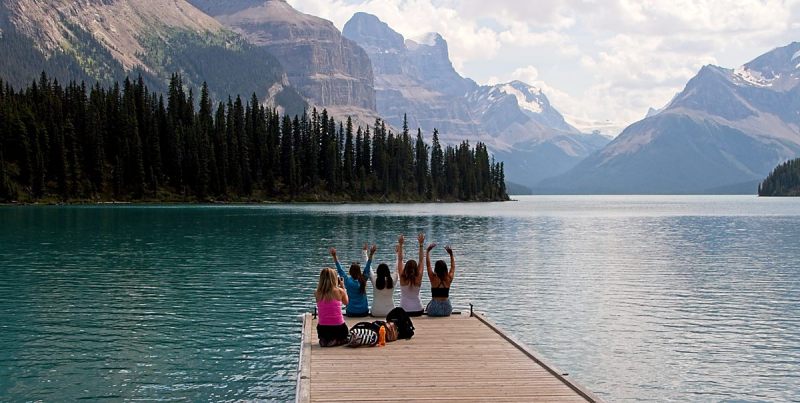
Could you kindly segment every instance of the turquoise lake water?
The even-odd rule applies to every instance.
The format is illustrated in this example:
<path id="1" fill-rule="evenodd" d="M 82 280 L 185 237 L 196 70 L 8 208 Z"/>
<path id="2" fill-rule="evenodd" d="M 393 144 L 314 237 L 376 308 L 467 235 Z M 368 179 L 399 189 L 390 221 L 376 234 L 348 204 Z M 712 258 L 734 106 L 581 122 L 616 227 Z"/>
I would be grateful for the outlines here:
<path id="1" fill-rule="evenodd" d="M 517 202 L 478 204 L 206 206 L 54 206 L 0 207 L 0 401 L 97 399 L 126 400 L 149 399 L 207 401 L 293 399 L 301 313 L 313 308 L 313 291 L 320 268 L 331 264 L 326 248 L 336 246 L 343 261 L 358 260 L 364 240 L 379 244 L 376 260 L 392 262 L 396 235 L 424 231 L 432 241 L 453 245 L 459 267 L 451 294 L 456 309 L 464 310 L 470 303 L 608 401 L 791 401 L 800 397 L 800 199 L 760 199 L 748 196 L 549 196 L 520 198 Z M 405 253 L 414 255 L 414 241 L 410 240 Z M 422 295 L 430 293 L 426 278 Z"/>

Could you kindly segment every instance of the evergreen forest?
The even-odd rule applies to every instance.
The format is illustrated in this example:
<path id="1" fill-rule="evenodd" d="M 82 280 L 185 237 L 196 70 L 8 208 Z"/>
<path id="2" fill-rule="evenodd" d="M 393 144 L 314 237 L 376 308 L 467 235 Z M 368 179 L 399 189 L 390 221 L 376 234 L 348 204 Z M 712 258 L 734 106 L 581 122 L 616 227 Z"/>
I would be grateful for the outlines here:
<path id="1" fill-rule="evenodd" d="M 208 202 L 315 201 L 472 201 L 507 200 L 503 164 L 491 158 L 485 144 L 442 145 L 435 129 L 429 144 L 421 131 L 410 133 L 407 123 L 399 133 L 392 133 L 380 119 L 371 127 L 354 127 L 353 120 L 339 121 L 316 109 L 292 116 L 263 105 L 254 93 L 248 100 L 238 96 L 214 103 L 204 82 L 199 92 L 199 100 L 180 75 L 172 75 L 166 95 L 149 90 L 142 77 L 107 86 L 71 82 L 64 86 L 44 74 L 26 88 L 17 90 L 0 78 L 0 202 L 77 202 L 132 201 Z"/>
<path id="2" fill-rule="evenodd" d="M 760 184 L 758 192 L 759 196 L 800 196 L 800 158 L 783 163 L 775 168 L 771 174 Z"/>

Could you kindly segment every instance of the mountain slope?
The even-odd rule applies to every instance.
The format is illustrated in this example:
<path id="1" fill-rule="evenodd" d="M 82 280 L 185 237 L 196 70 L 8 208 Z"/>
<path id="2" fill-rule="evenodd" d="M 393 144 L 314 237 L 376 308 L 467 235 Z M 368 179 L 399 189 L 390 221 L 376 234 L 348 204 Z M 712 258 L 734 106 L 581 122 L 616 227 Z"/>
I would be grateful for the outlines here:
<path id="1" fill-rule="evenodd" d="M 506 174 L 509 179 L 526 186 L 533 186 L 542 179 L 562 173 L 571 168 L 582 159 L 608 142 L 606 137 L 582 134 L 564 121 L 563 116 L 551 106 L 545 95 L 538 89 L 518 81 L 494 86 L 480 86 L 472 80 L 460 76 L 451 63 L 447 43 L 439 34 L 431 33 L 415 40 L 406 39 L 374 15 L 357 12 L 345 26 L 342 33 L 363 47 L 371 59 L 375 73 L 375 86 L 378 112 L 393 126 L 400 127 L 406 114 L 411 127 L 420 127 L 426 134 L 438 129 L 444 141 L 479 140 L 485 142 L 494 154 L 506 162 Z"/>
<path id="2" fill-rule="evenodd" d="M 604 149 L 588 158 L 566 174 L 543 183 L 542 190 L 556 192 L 581 193 L 708 193 L 725 189 L 732 192 L 755 193 L 757 182 L 768 174 L 778 163 L 800 155 L 800 49 L 800 43 L 793 43 L 767 53 L 736 69 L 727 69 L 715 66 L 704 66 L 664 110 L 630 126 Z"/>
<path id="3" fill-rule="evenodd" d="M 314 105 L 328 108 L 332 114 L 350 113 L 375 116 L 375 97 L 372 66 L 367 54 L 354 42 L 344 38 L 335 26 L 329 21 L 297 11 L 283 0 L 235 0 L 231 1 L 215 0 L 188 0 L 193 4 L 207 12 L 223 24 L 246 37 L 250 42 L 274 55 L 286 68 L 290 83 Z"/>
<path id="4" fill-rule="evenodd" d="M 0 60 L 0 74 L 17 87 L 27 84 L 44 70 L 51 76 L 64 81 L 75 79 L 108 83 L 120 80 L 127 75 L 142 75 L 146 82 L 156 89 L 164 89 L 169 76 L 176 72 L 182 73 L 187 83 L 196 87 L 206 80 L 212 92 L 219 97 L 238 94 L 248 95 L 254 92 L 264 99 L 294 110 L 302 109 L 305 103 L 289 86 L 281 64 L 267 53 L 253 47 L 210 17 L 183 0 L 155 2 L 144 0 L 85 0 L 78 2 L 63 0 L 44 2 L 32 0 L 6 0 L 0 6 L 0 49 L 4 55 Z"/>

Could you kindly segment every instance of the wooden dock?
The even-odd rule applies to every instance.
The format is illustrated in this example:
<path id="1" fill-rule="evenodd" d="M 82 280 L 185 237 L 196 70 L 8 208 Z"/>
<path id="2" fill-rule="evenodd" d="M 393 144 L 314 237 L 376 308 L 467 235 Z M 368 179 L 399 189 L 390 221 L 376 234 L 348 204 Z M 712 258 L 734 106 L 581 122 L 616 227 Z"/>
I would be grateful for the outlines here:
<path id="1" fill-rule="evenodd" d="M 419 317 L 412 319 L 416 328 L 415 335 L 411 340 L 399 340 L 382 347 L 343 347 L 323 348 L 319 346 L 316 331 L 316 321 L 311 314 L 304 315 L 300 357 L 297 380 L 296 401 L 301 402 L 435 401 L 440 402 L 489 401 L 498 402 L 593 402 L 602 400 L 573 381 L 565 374 L 542 359 L 539 354 L 526 347 L 477 312 L 472 318 L 469 314 L 440 318 Z M 348 326 L 372 318 L 348 319 Z"/>

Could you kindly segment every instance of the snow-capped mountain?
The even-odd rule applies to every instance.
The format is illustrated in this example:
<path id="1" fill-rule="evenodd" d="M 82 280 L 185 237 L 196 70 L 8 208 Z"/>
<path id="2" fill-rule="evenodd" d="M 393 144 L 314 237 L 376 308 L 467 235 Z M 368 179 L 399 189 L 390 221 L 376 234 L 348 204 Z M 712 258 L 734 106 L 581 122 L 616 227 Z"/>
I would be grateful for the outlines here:
<path id="1" fill-rule="evenodd" d="M 733 192 L 756 193 L 758 181 L 762 179 L 780 162 L 800 155 L 800 49 L 800 43 L 795 43 L 775 49 L 738 68 L 730 69 L 709 65 L 704 67 L 668 105 L 665 109 L 626 128 L 623 133 L 601 151 L 586 159 L 569 172 L 544 184 L 550 191 L 589 193 L 696 193 Z"/>
<path id="2" fill-rule="evenodd" d="M 407 39 L 373 15 L 358 12 L 344 27 L 343 34 L 366 50 L 373 64 L 378 112 L 393 126 L 400 127 L 406 113 L 411 127 L 420 127 L 426 134 L 438 129 L 444 142 L 455 142 L 463 140 L 482 141 L 505 163 L 506 175 L 509 180 L 528 186 L 538 183 L 541 179 L 563 173 L 591 153 L 607 143 L 609 139 L 603 136 L 582 134 L 566 122 L 540 89 L 518 81 L 490 86 L 480 86 L 472 80 L 461 76 L 454 68 L 450 59 L 446 40 L 439 33 L 430 33 L 416 39 Z"/>

